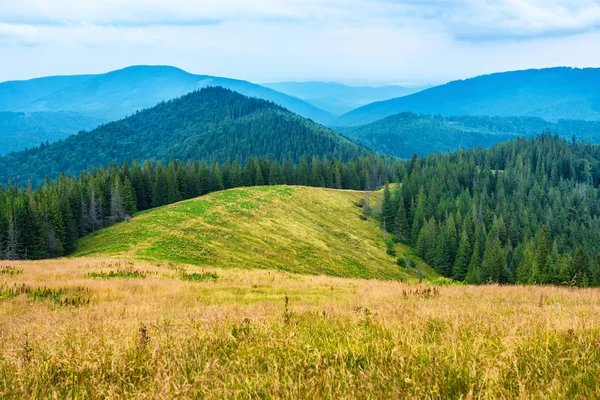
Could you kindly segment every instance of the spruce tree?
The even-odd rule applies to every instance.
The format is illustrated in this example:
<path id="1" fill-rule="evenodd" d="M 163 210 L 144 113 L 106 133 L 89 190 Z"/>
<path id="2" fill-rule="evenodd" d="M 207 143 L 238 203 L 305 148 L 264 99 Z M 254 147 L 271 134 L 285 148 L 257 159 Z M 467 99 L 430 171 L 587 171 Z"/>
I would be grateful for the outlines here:
<path id="1" fill-rule="evenodd" d="M 401 198 L 398 204 L 398 209 L 394 220 L 394 224 L 396 233 L 401 241 L 404 241 L 408 239 L 410 234 L 410 226 L 408 220 L 403 198 Z"/>
<path id="2" fill-rule="evenodd" d="M 460 281 L 465 280 L 469 269 L 469 265 L 472 255 L 471 246 L 467 232 L 463 229 L 461 236 L 460 242 L 457 253 L 456 260 L 453 267 L 453 279 Z"/>

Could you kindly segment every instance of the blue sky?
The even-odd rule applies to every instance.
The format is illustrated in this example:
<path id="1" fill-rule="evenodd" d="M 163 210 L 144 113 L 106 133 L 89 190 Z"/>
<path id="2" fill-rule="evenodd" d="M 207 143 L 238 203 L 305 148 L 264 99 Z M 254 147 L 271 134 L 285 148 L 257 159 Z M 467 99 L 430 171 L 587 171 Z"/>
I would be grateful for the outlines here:
<path id="1" fill-rule="evenodd" d="M 0 0 L 0 81 L 59 74 L 99 73 L 135 64 L 153 64 L 174 65 L 195 73 L 232 77 L 258 82 L 290 80 L 334 80 L 349 83 L 437 83 L 498 71 L 566 65 L 577 67 L 600 67 L 600 1 L 594 0 L 288 0 Z"/>

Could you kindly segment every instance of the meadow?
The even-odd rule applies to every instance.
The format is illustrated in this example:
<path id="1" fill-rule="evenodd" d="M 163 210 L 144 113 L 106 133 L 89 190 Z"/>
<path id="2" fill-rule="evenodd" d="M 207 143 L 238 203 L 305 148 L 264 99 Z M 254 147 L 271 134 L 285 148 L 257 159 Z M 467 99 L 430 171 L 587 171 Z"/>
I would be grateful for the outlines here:
<path id="1" fill-rule="evenodd" d="M 221 268 L 274 269 L 296 273 L 354 278 L 401 279 L 436 276 L 435 272 L 423 262 L 419 268 L 398 268 L 397 257 L 388 255 L 380 223 L 375 218 L 363 216 L 361 205 L 364 200 L 364 192 L 335 190 L 321 188 L 280 186 L 263 186 L 232 189 L 215 193 L 140 213 L 131 222 L 118 224 L 91 234 L 81 239 L 75 256 L 116 257 L 142 261 L 163 262 Z M 395 247 L 396 256 L 413 255 L 412 249 L 398 242 Z M 381 201 L 382 191 L 371 193 L 369 201 L 375 209 Z"/>
<path id="2" fill-rule="evenodd" d="M 418 280 L 386 281 L 295 274 L 279 270 L 202 268 L 169 263 L 153 263 L 112 258 L 83 258 L 33 262 L 3 262 L 0 283 L 0 398 L 403 398 L 596 398 L 600 393 L 600 290 L 549 287 L 432 285 Z"/>
<path id="3" fill-rule="evenodd" d="M 131 220 L 94 233 L 81 240 L 75 258 L 40 261 L 0 261 L 0 398 L 74 398 L 78 399 L 113 398 L 191 399 L 252 398 L 439 398 L 466 399 L 493 398 L 594 398 L 600 395 L 600 289 L 451 284 L 422 262 L 401 267 L 384 241 L 379 221 L 362 213 L 363 192 L 280 186 L 232 189 L 142 213 Z M 415 258 L 411 248 L 397 242 L 393 249 L 397 256 Z M 377 208 L 380 192 L 370 194 L 372 207 Z"/>

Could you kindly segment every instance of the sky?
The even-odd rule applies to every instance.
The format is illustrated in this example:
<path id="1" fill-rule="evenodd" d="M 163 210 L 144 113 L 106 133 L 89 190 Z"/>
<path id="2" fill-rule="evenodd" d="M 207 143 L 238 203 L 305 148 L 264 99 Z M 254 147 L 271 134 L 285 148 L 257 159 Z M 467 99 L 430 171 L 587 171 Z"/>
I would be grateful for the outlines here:
<path id="1" fill-rule="evenodd" d="M 225 0 L 0 0 L 0 81 L 66 74 L 101 73 L 131 65 L 173 65 L 194 73 L 243 79 L 255 82 L 300 81 L 337 81 L 352 84 L 435 84 L 494 72 L 555 66 L 600 67 L 600 0 Z"/>

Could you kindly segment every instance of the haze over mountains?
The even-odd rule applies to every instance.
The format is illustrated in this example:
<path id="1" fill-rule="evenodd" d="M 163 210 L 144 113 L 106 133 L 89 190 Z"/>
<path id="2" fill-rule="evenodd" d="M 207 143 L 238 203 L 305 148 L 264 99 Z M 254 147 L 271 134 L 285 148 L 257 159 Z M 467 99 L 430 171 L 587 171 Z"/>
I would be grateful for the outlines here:
<path id="1" fill-rule="evenodd" d="M 418 92 L 427 87 L 413 86 L 390 85 L 380 86 L 349 86 L 334 82 L 282 82 L 280 83 L 267 83 L 262 85 L 278 91 L 304 100 L 334 115 L 338 116 L 357 108 L 370 103 L 404 96 Z"/>
<path id="2" fill-rule="evenodd" d="M 338 118 L 333 124 L 341 126 L 353 126 L 367 124 L 401 112 L 412 112 L 420 114 L 451 116 L 455 115 L 502 116 L 528 116 L 539 117 L 549 121 L 556 121 L 560 119 L 583 120 L 600 120 L 600 69 L 596 68 L 579 69 L 560 67 L 536 70 L 528 70 L 491 74 L 464 80 L 455 81 L 404 97 L 370 104 L 352 111 Z"/>
<path id="3" fill-rule="evenodd" d="M 414 153 L 420 156 L 441 152 L 455 151 L 461 148 L 489 147 L 522 136 L 528 137 L 537 135 L 543 132 L 550 132 L 571 140 L 572 136 L 585 141 L 600 142 L 600 121 L 560 120 L 554 123 L 537 117 L 500 117 L 478 116 L 457 116 L 449 117 L 421 115 L 407 112 L 387 117 L 369 124 L 353 127 L 335 127 L 334 130 L 353 140 L 381 153 L 409 159 Z"/>
<path id="4" fill-rule="evenodd" d="M 248 96 L 268 100 L 300 116 L 327 126 L 334 126 L 335 130 L 378 151 L 401 157 L 456 149 L 462 147 L 489 146 L 517 135 L 533 135 L 545 130 L 570 138 L 573 134 L 580 139 L 597 141 L 600 136 L 600 101 L 600 69 L 574 69 L 565 67 L 497 73 L 454 82 L 413 93 L 421 88 L 390 85 L 379 87 L 353 87 L 331 82 L 294 82 L 268 83 L 263 86 L 240 80 L 192 74 L 174 67 L 162 66 L 134 66 L 120 70 L 98 75 L 61 76 L 0 83 L 0 154 L 36 147 L 42 142 L 53 142 L 83 130 L 90 130 L 101 124 L 120 119 L 157 104 L 207 86 L 220 86 Z M 362 106 L 336 118 L 342 112 L 371 101 L 392 97 L 403 96 Z"/>
<path id="5" fill-rule="evenodd" d="M 302 100 L 246 81 L 202 75 L 195 75 L 174 67 L 164 66 L 134 66 L 104 74 L 48 77 L 24 81 L 12 81 L 0 83 L 0 111 L 33 113 L 50 112 L 69 112 L 67 122 L 59 129 L 52 123 L 47 124 L 42 121 L 53 117 L 37 114 L 38 124 L 34 130 L 45 132 L 48 140 L 56 140 L 77 132 L 82 129 L 89 129 L 99 122 L 108 122 L 125 117 L 139 110 L 151 107 L 162 101 L 166 101 L 208 86 L 219 86 L 230 89 L 247 96 L 260 98 L 274 102 L 300 115 L 320 123 L 329 123 L 334 116 Z M 26 139 L 27 124 L 20 126 L 0 124 L 0 137 L 19 137 L 19 147 L 14 142 L 12 146 L 0 145 L 0 154 L 11 151 L 39 145 L 41 137 L 37 135 L 32 136 L 31 141 Z"/>

